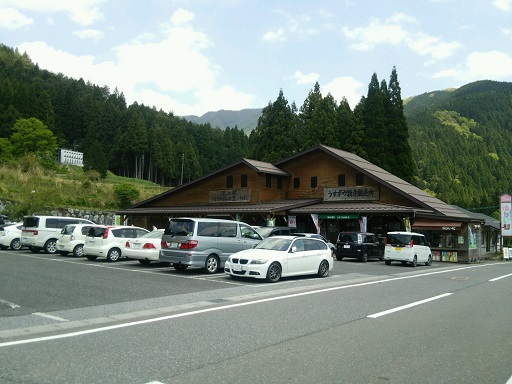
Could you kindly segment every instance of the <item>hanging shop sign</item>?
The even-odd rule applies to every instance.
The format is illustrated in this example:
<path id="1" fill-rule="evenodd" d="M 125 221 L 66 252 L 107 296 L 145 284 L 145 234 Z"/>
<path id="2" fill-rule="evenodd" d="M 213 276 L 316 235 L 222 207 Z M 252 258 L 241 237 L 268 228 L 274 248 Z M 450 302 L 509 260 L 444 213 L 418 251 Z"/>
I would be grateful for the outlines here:
<path id="1" fill-rule="evenodd" d="M 231 203 L 250 202 L 251 189 L 230 189 L 228 190 L 221 190 L 209 191 L 209 203 Z"/>
<path id="2" fill-rule="evenodd" d="M 502 236 L 512 236 L 512 198 L 509 194 L 505 194 L 500 196 L 500 200 L 501 222 L 501 232 Z"/>
<path id="3" fill-rule="evenodd" d="M 362 201 L 379 200 L 379 193 L 378 189 L 373 187 L 358 186 L 356 187 L 346 187 L 328 188 L 324 188 L 324 201 L 355 201 L 353 200 Z"/>

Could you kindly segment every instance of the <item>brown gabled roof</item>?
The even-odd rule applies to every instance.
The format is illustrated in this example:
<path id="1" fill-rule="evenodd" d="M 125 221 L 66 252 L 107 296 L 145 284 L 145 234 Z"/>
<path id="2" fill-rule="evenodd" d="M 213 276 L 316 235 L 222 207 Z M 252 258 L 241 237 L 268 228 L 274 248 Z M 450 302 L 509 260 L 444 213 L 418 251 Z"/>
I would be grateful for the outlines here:
<path id="1" fill-rule="evenodd" d="M 434 215 L 446 216 L 463 220 L 470 220 L 469 216 L 450 205 L 436 198 L 385 170 L 352 153 L 323 145 L 319 145 L 310 149 L 275 163 L 276 166 L 281 166 L 285 163 L 303 156 L 308 153 L 316 151 L 322 151 L 327 153 L 375 180 L 401 195 L 406 197 L 417 204 L 429 211 Z"/>
<path id="2" fill-rule="evenodd" d="M 139 207 L 158 199 L 164 196 L 187 187 L 194 184 L 213 176 L 226 170 L 242 164 L 244 164 L 251 168 L 260 173 L 265 173 L 285 176 L 289 176 L 288 173 L 269 163 L 255 160 L 247 159 L 243 158 L 237 162 L 222 168 L 209 174 L 169 190 L 145 200 L 137 203 L 131 206 L 130 209 Z"/>

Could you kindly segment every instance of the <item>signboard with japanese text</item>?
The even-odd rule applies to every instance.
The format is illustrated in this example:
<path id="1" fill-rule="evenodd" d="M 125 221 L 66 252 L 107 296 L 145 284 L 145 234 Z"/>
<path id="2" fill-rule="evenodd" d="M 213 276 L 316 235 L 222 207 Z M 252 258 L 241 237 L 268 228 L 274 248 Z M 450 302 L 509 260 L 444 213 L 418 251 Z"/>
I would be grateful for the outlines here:
<path id="1" fill-rule="evenodd" d="M 250 201 L 251 189 L 228 189 L 226 190 L 217 190 L 209 192 L 209 203 L 239 203 L 243 202 L 248 204 Z"/>
<path id="2" fill-rule="evenodd" d="M 512 197 L 507 194 L 500 196 L 501 223 L 501 232 L 502 236 L 512 236 L 512 216 L 511 218 L 512 210 Z"/>
<path id="3" fill-rule="evenodd" d="M 324 201 L 353 201 L 355 200 L 360 201 L 379 200 L 379 192 L 377 188 L 364 186 L 358 186 L 354 187 L 344 187 L 328 188 L 324 188 Z"/>

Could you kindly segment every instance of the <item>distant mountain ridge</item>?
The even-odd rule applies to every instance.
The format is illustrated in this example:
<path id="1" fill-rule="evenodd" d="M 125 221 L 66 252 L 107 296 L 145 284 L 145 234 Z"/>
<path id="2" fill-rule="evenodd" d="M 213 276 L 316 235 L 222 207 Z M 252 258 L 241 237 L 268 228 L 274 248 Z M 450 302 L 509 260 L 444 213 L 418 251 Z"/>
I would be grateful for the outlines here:
<path id="1" fill-rule="evenodd" d="M 187 116 L 180 116 L 188 121 L 198 124 L 209 124 L 214 128 L 220 128 L 224 130 L 227 127 L 234 128 L 235 126 L 239 129 L 243 130 L 246 134 L 250 134 L 251 131 L 256 128 L 260 116 L 263 108 L 256 108 L 252 109 L 248 108 L 237 111 L 229 110 L 221 110 L 212 112 L 208 112 L 200 116 L 191 115 Z"/>

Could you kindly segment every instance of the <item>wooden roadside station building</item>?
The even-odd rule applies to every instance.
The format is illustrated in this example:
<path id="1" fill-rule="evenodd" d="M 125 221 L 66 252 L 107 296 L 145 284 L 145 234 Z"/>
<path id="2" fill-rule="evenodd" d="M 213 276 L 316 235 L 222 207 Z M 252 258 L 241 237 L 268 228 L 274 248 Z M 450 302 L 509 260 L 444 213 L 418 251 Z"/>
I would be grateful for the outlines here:
<path id="1" fill-rule="evenodd" d="M 482 246 L 485 241 L 492 242 L 490 238 L 481 235 L 485 219 L 447 204 L 358 156 L 348 152 L 323 145 L 319 145 L 272 164 L 254 160 L 244 159 L 205 176 L 170 190 L 118 212 L 122 219 L 130 224 L 150 228 L 154 225 L 160 228 L 166 227 L 171 217 L 208 217 L 225 218 L 242 221 L 254 226 L 267 225 L 292 226 L 303 232 L 321 233 L 332 242 L 336 242 L 338 233 L 343 230 L 373 232 L 383 240 L 388 231 L 409 230 L 424 233 L 431 245 L 435 261 L 468 262 L 477 261 L 493 251 L 492 247 Z"/>

